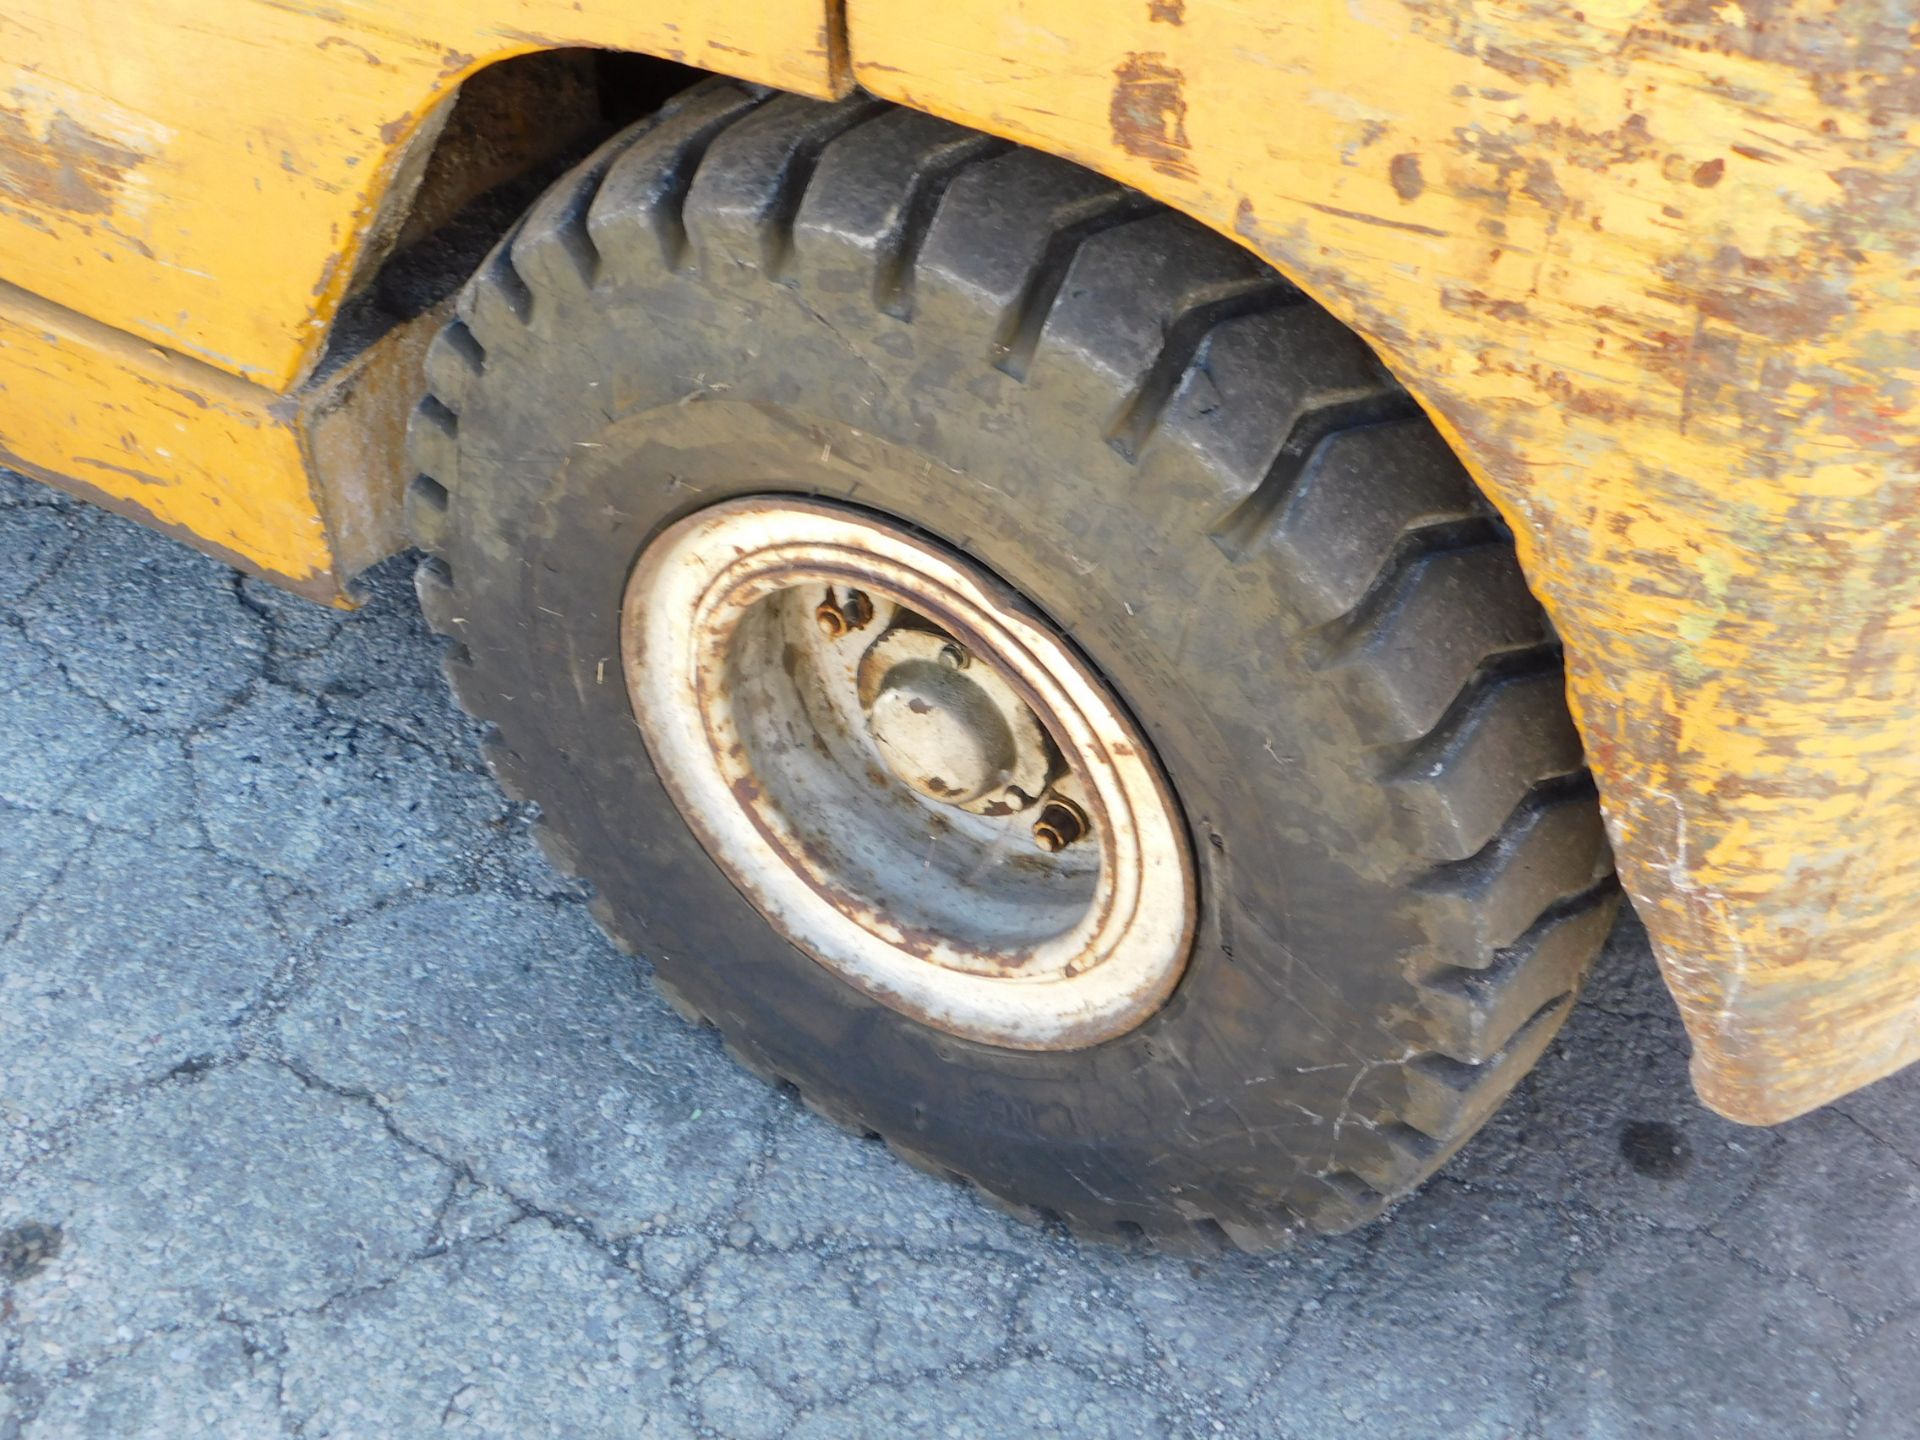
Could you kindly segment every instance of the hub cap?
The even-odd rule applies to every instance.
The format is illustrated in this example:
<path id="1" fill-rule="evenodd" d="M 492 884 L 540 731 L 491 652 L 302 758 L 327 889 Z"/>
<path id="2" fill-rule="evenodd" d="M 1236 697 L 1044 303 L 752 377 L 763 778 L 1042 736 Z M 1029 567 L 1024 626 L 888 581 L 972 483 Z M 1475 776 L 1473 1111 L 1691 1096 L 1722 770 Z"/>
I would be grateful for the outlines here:
<path id="1" fill-rule="evenodd" d="M 685 819 L 735 886 L 794 944 L 862 991 L 924 1022 L 974 1040 L 1022 1049 L 1073 1049 L 1129 1031 L 1166 1000 L 1185 964 L 1196 906 L 1190 857 L 1172 795 L 1144 740 L 1093 669 L 1014 592 L 964 558 L 891 522 L 848 507 L 773 497 L 727 502 L 674 525 L 645 550 L 628 584 L 622 614 L 622 658 L 636 717 L 657 769 Z"/>

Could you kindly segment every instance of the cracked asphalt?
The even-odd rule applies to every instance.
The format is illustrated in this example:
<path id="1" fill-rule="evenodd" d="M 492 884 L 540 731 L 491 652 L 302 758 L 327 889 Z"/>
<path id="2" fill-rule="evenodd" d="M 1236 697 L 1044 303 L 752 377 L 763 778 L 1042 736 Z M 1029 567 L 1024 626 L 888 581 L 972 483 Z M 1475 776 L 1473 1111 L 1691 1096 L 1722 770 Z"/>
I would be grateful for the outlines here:
<path id="1" fill-rule="evenodd" d="M 483 774 L 396 561 L 371 576 L 372 603 L 348 616 L 289 599 L 125 522 L 0 476 L 0 1437 L 853 1436 L 1914 1436 L 1920 1424 L 1920 1074 L 1897 1078 L 1776 1131 L 1741 1130 L 1702 1111 L 1686 1089 L 1684 1039 L 1637 925 L 1624 920 L 1565 1035 L 1501 1116 L 1436 1182 L 1379 1226 L 1277 1256 L 1197 1261 L 1088 1245 L 1019 1223 L 847 1136 L 745 1074 L 658 1000 L 527 840 L 527 818 Z"/>

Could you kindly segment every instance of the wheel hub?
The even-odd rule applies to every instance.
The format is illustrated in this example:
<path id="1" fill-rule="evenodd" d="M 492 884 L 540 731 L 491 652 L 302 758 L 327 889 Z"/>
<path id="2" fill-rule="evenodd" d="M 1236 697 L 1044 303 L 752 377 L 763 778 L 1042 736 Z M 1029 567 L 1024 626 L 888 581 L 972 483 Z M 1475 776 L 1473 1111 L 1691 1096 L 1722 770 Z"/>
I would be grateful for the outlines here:
<path id="1" fill-rule="evenodd" d="M 1195 911 L 1191 862 L 1171 793 L 1144 740 L 1094 671 L 1030 605 L 971 562 L 894 523 L 848 507 L 771 497 L 723 503 L 674 525 L 645 550 L 630 579 L 622 611 L 622 654 L 636 717 L 663 782 L 711 856 L 780 933 L 822 965 L 887 1005 L 965 1037 L 1025 1049 L 1075 1049 L 1129 1030 L 1162 1004 L 1184 967 Z"/>
<path id="2" fill-rule="evenodd" d="M 896 610 L 896 621 L 861 656 L 856 676 L 858 696 L 869 732 L 892 775 L 934 801 L 982 813 L 1009 815 L 1031 806 L 1060 767 L 1038 718 L 991 663 L 977 664 L 962 644 L 920 615 Z"/>
<path id="3" fill-rule="evenodd" d="M 869 728 L 892 773 L 918 791 L 944 803 L 961 804 L 976 800 L 998 787 L 1015 758 L 1012 731 L 979 685 L 927 662 L 909 662 L 891 669 L 867 713 Z"/>

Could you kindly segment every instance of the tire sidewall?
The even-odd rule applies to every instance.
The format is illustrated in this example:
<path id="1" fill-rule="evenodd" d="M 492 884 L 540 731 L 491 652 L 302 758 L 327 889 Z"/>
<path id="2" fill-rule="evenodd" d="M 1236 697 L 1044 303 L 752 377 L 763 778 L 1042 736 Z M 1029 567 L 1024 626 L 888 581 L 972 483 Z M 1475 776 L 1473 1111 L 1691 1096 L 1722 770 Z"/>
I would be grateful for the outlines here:
<path id="1" fill-rule="evenodd" d="M 1046 376 L 1023 387 L 953 341 L 875 314 L 864 333 L 833 323 L 786 286 L 745 293 L 674 275 L 641 292 L 552 308 L 510 343 L 490 342 L 487 372 L 462 406 L 460 511 L 451 560 L 465 599 L 464 638 L 477 669 L 510 701 L 501 729 L 586 873 L 654 964 L 757 1063 L 990 1187 L 1084 1214 L 1094 1197 L 1116 1223 L 1161 1209 L 1174 1191 L 1197 1213 L 1266 1217 L 1296 1174 L 1326 1160 L 1329 1116 L 1368 1117 L 1359 1082 L 1411 1050 L 1418 1003 L 1401 961 L 1421 938 L 1402 910 L 1392 816 L 1345 716 L 1309 663 L 1280 578 L 1229 558 L 1205 533 L 1216 499 L 1176 459 L 1128 467 L 1102 440 L 1096 418 L 1047 401 Z M 1188 823 L 1203 903 L 1189 968 L 1170 1002 L 1134 1032 L 1082 1051 L 1034 1054 L 978 1045 L 932 1030 L 868 998 L 780 938 L 707 857 L 655 776 L 620 678 L 620 598 L 637 555 L 669 524 L 724 499 L 775 492 L 869 506 L 967 552 L 1035 602 L 1080 646 L 1134 713 L 1164 763 Z"/>

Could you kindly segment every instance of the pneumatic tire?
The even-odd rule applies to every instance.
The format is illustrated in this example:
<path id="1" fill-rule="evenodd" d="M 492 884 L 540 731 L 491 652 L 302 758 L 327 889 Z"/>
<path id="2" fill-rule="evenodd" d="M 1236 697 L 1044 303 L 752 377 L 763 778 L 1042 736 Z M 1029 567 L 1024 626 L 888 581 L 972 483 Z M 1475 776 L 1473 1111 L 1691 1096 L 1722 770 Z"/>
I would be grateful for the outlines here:
<path id="1" fill-rule="evenodd" d="M 1564 696 L 1558 649 L 1498 522 L 1433 429 L 1360 341 L 1254 257 L 1192 222 L 1077 167 L 863 97 L 830 105 L 715 80 L 609 143 L 541 200 L 474 278 L 428 362 L 431 391 L 411 430 L 420 592 L 461 703 L 494 728 L 488 757 L 508 789 L 540 804 L 550 855 L 593 883 L 601 922 L 648 961 L 677 1007 L 718 1027 L 736 1055 L 834 1118 L 1002 1201 L 1095 1232 L 1254 1248 L 1362 1223 L 1431 1174 L 1498 1105 L 1562 1022 L 1617 904 L 1607 846 Z M 1139 721 L 1176 793 L 1198 871 L 1199 921 L 1184 975 L 1165 1004 L 1130 1031 L 1086 1048 L 1032 1052 L 962 1040 L 875 1001 L 784 940 L 717 867 L 664 791 L 620 680 L 622 587 L 650 540 L 706 506 L 772 492 L 865 506 L 974 557 L 1067 635 Z"/>

